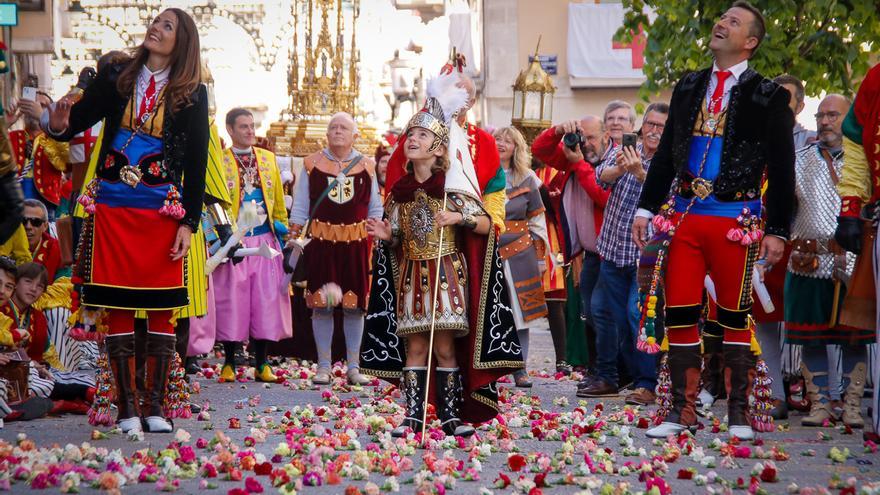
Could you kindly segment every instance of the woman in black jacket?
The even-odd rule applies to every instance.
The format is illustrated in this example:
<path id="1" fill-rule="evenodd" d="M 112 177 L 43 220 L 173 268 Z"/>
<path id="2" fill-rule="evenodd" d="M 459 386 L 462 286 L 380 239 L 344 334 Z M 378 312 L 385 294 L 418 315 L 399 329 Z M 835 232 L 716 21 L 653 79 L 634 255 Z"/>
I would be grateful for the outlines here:
<path id="1" fill-rule="evenodd" d="M 83 228 L 74 282 L 81 284 L 81 305 L 104 309 L 108 326 L 107 350 L 116 385 L 119 427 L 125 432 L 138 433 L 143 428 L 155 432 L 171 432 L 173 427 L 163 414 L 164 395 L 175 341 L 172 311 L 187 305 L 186 258 L 192 233 L 197 230 L 203 202 L 209 133 L 207 93 L 200 81 L 200 49 L 197 29 L 190 15 L 175 7 L 162 12 L 148 28 L 144 42 L 128 56 L 104 68 L 75 104 L 65 98 L 49 110 L 44 129 L 57 140 L 67 140 L 104 118 L 106 128 L 94 180 L 85 187 L 79 201 L 90 215 Z M 140 400 L 136 397 L 134 311 L 147 310 L 149 330 L 146 339 L 146 393 Z"/>

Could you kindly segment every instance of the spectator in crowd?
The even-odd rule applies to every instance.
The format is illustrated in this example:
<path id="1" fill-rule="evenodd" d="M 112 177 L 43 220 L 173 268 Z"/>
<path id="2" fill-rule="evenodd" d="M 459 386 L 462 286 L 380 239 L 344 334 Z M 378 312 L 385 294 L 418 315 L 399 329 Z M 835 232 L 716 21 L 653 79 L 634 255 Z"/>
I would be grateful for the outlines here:
<path id="1" fill-rule="evenodd" d="M 793 75 L 787 74 L 783 74 L 774 78 L 773 81 L 787 90 L 790 94 L 789 106 L 796 117 L 805 109 L 805 89 L 802 81 Z M 796 151 L 810 144 L 814 143 L 817 139 L 817 132 L 805 128 L 803 125 L 796 121 L 793 131 L 793 137 Z"/>
<path id="2" fill-rule="evenodd" d="M 547 229 L 544 214 L 545 209 L 540 194 L 540 182 L 531 168 L 531 155 L 522 134 L 514 127 L 504 127 L 493 133 L 507 181 L 505 230 L 499 238 L 499 256 L 503 260 L 507 285 L 519 340 L 522 347 L 524 364 L 528 359 L 530 329 L 549 329 L 548 314 L 542 282 L 542 272 L 547 269 L 543 256 L 539 256 L 536 244 L 540 244 L 542 252 L 547 242 Z M 556 329 L 552 335 L 557 362 L 565 359 L 565 326 Z M 525 367 L 513 373 L 517 387 L 530 388 L 532 384 Z"/>
<path id="3" fill-rule="evenodd" d="M 803 350 L 802 370 L 811 407 L 809 414 L 801 420 L 803 426 L 823 426 L 833 419 L 853 428 L 862 428 L 864 424 L 860 409 L 867 376 L 867 360 L 866 345 L 874 341 L 875 329 L 861 329 L 838 324 L 839 308 L 843 306 L 846 289 L 845 281 L 849 281 L 855 262 L 855 255 L 847 252 L 832 239 L 841 202 L 836 190 L 844 160 L 842 124 L 851 104 L 842 95 L 830 94 L 823 99 L 818 108 L 817 121 L 820 140 L 796 152 L 795 170 L 796 176 L 795 188 L 797 207 L 791 233 L 792 251 L 785 283 L 785 312 L 786 342 L 801 346 Z M 839 391 L 830 380 L 830 370 L 838 368 L 838 358 L 846 374 L 843 378 L 847 385 L 841 415 L 833 408 L 831 399 L 839 399 Z M 836 352 L 828 352 L 829 345 L 834 346 Z"/>
<path id="4" fill-rule="evenodd" d="M 3 314 L 12 319 L 17 328 L 28 332 L 27 346 L 19 350 L 17 358 L 30 360 L 29 390 L 33 395 L 56 401 L 51 412 L 56 413 L 72 412 L 85 415 L 95 392 L 94 376 L 89 373 L 64 370 L 56 350 L 49 337 L 47 318 L 38 307 L 38 301 L 46 290 L 48 275 L 44 266 L 34 262 L 18 266 L 16 285 L 12 295 L 0 309 Z M 11 356 L 7 356 L 0 365 L 7 364 Z"/>
<path id="5" fill-rule="evenodd" d="M 565 176 L 561 178 L 563 186 L 558 217 L 564 233 L 564 258 L 567 263 L 584 253 L 579 286 L 588 337 L 588 345 L 595 347 L 594 326 L 589 302 L 597 281 L 600 262 L 597 245 L 600 230 L 603 220 L 603 213 L 610 193 L 598 185 L 594 165 L 603 154 L 607 143 L 606 131 L 602 120 L 595 116 L 587 116 L 579 121 L 574 120 L 561 123 L 545 131 L 537 137 L 532 146 L 532 151 L 535 157 Z M 579 145 L 567 146 L 563 142 L 564 135 L 578 135 Z"/>
<path id="6" fill-rule="evenodd" d="M 48 234 L 49 225 L 47 208 L 41 201 L 34 199 L 26 199 L 25 203 L 23 222 L 33 260 L 46 268 L 49 282 L 55 281 L 56 274 L 61 266 L 61 254 L 58 240 Z"/>
<path id="7" fill-rule="evenodd" d="M 46 92 L 38 91 L 35 101 L 20 100 L 19 104 L 24 122 L 24 129 L 10 132 L 10 139 L 14 156 L 19 166 L 22 189 L 25 198 L 38 199 L 46 205 L 50 222 L 55 223 L 55 210 L 60 203 L 63 172 L 67 169 L 69 149 L 68 143 L 56 141 L 42 131 L 39 117 L 52 103 L 52 99 Z"/>
<path id="8" fill-rule="evenodd" d="M 636 282 L 636 272 L 639 250 L 632 239 L 631 226 L 648 168 L 659 143 L 669 110 L 665 103 L 654 103 L 646 110 L 642 130 L 642 141 L 635 147 L 617 145 L 597 169 L 600 183 L 605 187 L 612 189 L 598 243 L 599 252 L 602 258 L 599 280 L 591 301 L 597 332 L 598 362 L 597 378 L 580 393 L 584 396 L 593 397 L 618 394 L 618 355 L 622 358 L 633 381 L 634 390 L 625 398 L 629 404 L 647 405 L 655 401 L 656 371 L 656 357 L 636 351 L 635 346 L 638 330 L 638 286 Z M 605 120 L 613 141 L 616 132 L 629 132 L 636 118 L 632 109 L 626 102 L 612 101 L 606 109 Z"/>

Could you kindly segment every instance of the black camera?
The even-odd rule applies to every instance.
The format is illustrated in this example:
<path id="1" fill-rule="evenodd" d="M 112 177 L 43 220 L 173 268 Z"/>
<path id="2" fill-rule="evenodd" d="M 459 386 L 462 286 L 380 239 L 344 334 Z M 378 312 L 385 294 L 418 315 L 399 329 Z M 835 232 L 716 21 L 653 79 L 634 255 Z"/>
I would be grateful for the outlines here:
<path id="1" fill-rule="evenodd" d="M 585 139 L 580 130 L 572 133 L 565 133 L 563 136 L 563 144 L 571 150 L 575 151 L 577 147 L 581 146 L 585 144 Z"/>

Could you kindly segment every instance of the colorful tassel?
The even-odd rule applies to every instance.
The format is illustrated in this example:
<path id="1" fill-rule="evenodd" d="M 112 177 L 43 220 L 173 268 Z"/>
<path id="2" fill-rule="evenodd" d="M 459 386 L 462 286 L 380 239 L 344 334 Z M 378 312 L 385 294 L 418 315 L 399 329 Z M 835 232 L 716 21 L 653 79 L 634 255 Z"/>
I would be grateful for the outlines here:
<path id="1" fill-rule="evenodd" d="M 191 417 L 192 413 L 190 407 L 190 395 L 188 385 L 185 379 L 186 373 L 179 355 L 175 352 L 171 365 L 171 370 L 166 390 L 164 406 L 165 417 L 169 419 L 180 418 L 186 419 Z"/>
<path id="2" fill-rule="evenodd" d="M 655 424 L 658 425 L 663 421 L 672 409 L 671 390 L 671 380 L 670 373 L 667 361 L 668 355 L 663 355 L 661 362 L 661 366 L 657 378 L 657 385 L 655 390 L 656 394 L 656 401 L 659 407 L 655 416 Z"/>
<path id="3" fill-rule="evenodd" d="M 97 362 L 99 369 L 96 379 L 96 391 L 94 399 L 87 414 L 89 424 L 96 426 L 109 426 L 113 425 L 111 413 L 111 406 L 114 396 L 112 375 L 106 354 L 102 352 L 99 357 Z"/>
<path id="4" fill-rule="evenodd" d="M 176 187 L 172 185 L 170 187 L 163 205 L 159 210 L 160 215 L 169 216 L 177 220 L 181 219 L 185 216 L 186 212 L 181 202 L 181 196 Z"/>
<path id="5" fill-rule="evenodd" d="M 771 414 L 773 407 L 771 386 L 772 382 L 767 365 L 763 360 L 759 359 L 756 365 L 756 372 L 752 387 L 754 399 L 752 402 L 751 413 L 751 423 L 753 428 L 759 432 L 770 432 L 774 431 L 774 423 Z"/>

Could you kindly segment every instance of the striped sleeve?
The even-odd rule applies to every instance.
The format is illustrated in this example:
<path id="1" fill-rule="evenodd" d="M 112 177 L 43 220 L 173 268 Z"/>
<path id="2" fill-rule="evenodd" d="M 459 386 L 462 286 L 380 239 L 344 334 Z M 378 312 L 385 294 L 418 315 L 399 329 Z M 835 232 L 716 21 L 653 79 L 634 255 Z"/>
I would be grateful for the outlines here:
<path id="1" fill-rule="evenodd" d="M 216 123 L 212 121 L 210 125 L 208 157 L 205 193 L 213 197 L 222 203 L 225 208 L 229 208 L 231 201 L 226 183 L 223 161 L 223 151 Z"/>

